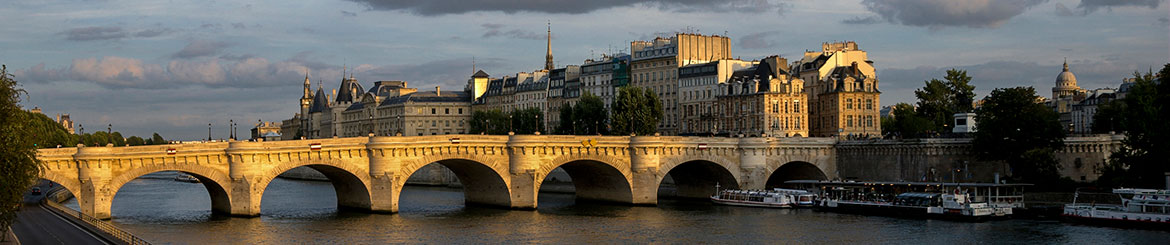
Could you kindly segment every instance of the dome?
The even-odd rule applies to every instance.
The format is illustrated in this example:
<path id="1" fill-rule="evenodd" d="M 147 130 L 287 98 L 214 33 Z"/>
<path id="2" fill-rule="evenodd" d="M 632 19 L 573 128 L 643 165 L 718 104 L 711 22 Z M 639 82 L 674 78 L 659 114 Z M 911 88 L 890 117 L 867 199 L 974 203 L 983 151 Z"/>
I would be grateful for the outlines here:
<path id="1" fill-rule="evenodd" d="M 1057 76 L 1056 81 L 1056 86 L 1064 88 L 1073 88 L 1077 87 L 1077 81 L 1075 75 L 1071 72 L 1069 70 L 1067 62 L 1064 64 L 1063 71 Z"/>

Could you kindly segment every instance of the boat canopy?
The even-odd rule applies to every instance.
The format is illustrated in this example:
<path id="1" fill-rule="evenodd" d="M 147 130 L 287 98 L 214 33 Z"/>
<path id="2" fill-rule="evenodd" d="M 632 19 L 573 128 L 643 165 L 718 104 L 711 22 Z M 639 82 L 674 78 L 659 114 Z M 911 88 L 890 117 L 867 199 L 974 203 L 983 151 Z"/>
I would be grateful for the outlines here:
<path id="1" fill-rule="evenodd" d="M 1005 184 L 989 183 L 960 183 L 938 182 L 906 182 L 884 181 L 874 181 L 870 182 L 856 181 L 840 181 L 818 180 L 792 180 L 784 182 L 787 184 L 804 184 L 823 185 L 846 186 L 922 186 L 973 187 L 1020 187 L 1033 186 L 1033 184 L 1023 183 L 1009 183 Z"/>

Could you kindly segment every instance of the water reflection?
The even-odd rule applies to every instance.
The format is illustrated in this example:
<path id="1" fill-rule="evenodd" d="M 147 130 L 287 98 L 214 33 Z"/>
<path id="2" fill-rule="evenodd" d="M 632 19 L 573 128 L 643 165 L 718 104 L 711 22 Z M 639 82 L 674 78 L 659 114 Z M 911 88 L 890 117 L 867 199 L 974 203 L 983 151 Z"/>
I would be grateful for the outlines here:
<path id="1" fill-rule="evenodd" d="M 704 201 L 664 199 L 657 207 L 626 206 L 576 202 L 572 194 L 541 193 L 537 211 L 513 211 L 463 205 L 463 192 L 458 189 L 407 186 L 400 196 L 400 214 L 391 215 L 338 212 L 332 186 L 324 182 L 311 182 L 276 179 L 271 183 L 262 200 L 262 216 L 258 218 L 232 218 L 211 215 L 209 198 L 203 185 L 159 179 L 140 179 L 128 183 L 116 196 L 112 209 L 114 223 L 150 241 L 161 243 L 261 244 L 314 243 L 517 243 L 525 242 L 568 243 L 938 243 L 1162 243 L 1170 238 L 1170 232 L 1120 229 L 1070 225 L 1054 221 L 1012 220 L 978 223 L 890 218 L 828 213 L 804 209 L 784 210 L 716 206 Z M 67 204 L 76 208 L 76 201 Z"/>

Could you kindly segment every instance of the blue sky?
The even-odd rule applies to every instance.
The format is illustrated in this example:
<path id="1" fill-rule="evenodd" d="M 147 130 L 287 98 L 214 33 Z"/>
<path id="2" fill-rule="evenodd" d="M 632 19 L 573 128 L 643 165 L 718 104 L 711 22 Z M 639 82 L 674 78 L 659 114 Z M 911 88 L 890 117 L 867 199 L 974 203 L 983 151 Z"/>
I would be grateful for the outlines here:
<path id="1" fill-rule="evenodd" d="M 68 113 L 90 133 L 113 123 L 115 130 L 137 136 L 158 132 L 169 138 L 194 139 L 206 137 L 206 123 L 216 124 L 215 137 L 225 137 L 228 119 L 247 123 L 239 129 L 244 133 L 256 120 L 279 121 L 295 114 L 305 70 L 329 90 L 338 86 L 343 65 L 354 70 L 356 78 L 367 87 L 377 80 L 404 80 L 421 89 L 461 89 L 472 70 L 472 56 L 478 66 L 494 76 L 543 68 L 545 23 L 553 23 L 553 50 L 557 66 L 577 64 L 590 57 L 628 49 L 628 43 L 680 31 L 731 36 L 733 54 L 745 60 L 778 54 L 795 60 L 804 50 L 818 49 L 821 42 L 856 40 L 876 64 L 884 105 L 913 101 L 913 91 L 927 79 L 941 77 L 948 68 L 968 69 L 980 98 L 996 87 L 1034 86 L 1046 96 L 1066 57 L 1083 88 L 1116 87 L 1123 77 L 1170 62 L 1170 8 L 1164 0 L 729 0 L 635 0 L 559 1 L 490 0 L 411 0 L 201 1 L 45 0 L 8 3 L 0 9 L 0 63 L 7 65 L 28 92 L 24 107 L 40 106 L 47 114 Z"/>

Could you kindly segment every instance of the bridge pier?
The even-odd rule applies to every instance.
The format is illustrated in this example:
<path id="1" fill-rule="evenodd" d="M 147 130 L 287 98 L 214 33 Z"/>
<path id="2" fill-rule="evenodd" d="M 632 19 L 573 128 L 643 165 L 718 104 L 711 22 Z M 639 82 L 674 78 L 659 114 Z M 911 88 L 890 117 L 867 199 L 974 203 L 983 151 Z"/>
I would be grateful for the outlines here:
<path id="1" fill-rule="evenodd" d="M 393 141 L 387 137 L 370 137 L 367 147 L 367 153 L 369 156 L 370 194 L 370 211 L 376 213 L 398 213 L 398 204 L 401 187 L 409 176 L 400 176 L 402 161 L 401 157 L 397 157 L 399 149 L 393 148 L 387 148 Z"/>
<path id="2" fill-rule="evenodd" d="M 764 189 L 768 178 L 766 168 L 766 156 L 768 144 L 766 138 L 742 138 L 739 140 L 740 154 L 740 166 L 741 170 L 739 187 L 742 189 Z"/>
<path id="3" fill-rule="evenodd" d="M 105 220 L 111 218 L 111 208 L 113 196 L 117 190 L 111 190 L 110 181 L 112 178 L 111 160 L 102 156 L 110 154 L 112 147 L 80 147 L 74 156 L 78 163 L 79 167 L 78 177 L 80 181 L 81 187 L 79 200 L 79 205 L 82 212 L 92 217 Z"/>
<path id="4" fill-rule="evenodd" d="M 530 139 L 532 136 L 510 135 L 507 145 L 509 150 L 509 189 L 512 209 L 529 209 L 533 210 L 537 208 L 538 184 L 544 179 L 539 179 L 536 172 L 541 163 L 539 157 L 536 156 L 535 147 L 541 143 L 539 139 Z"/>
<path id="5" fill-rule="evenodd" d="M 634 205 L 657 205 L 657 201 L 658 189 L 663 176 L 659 176 L 659 172 L 661 153 L 663 142 L 658 136 L 635 136 L 630 138 L 630 154 L 632 176 L 631 189 Z"/>

